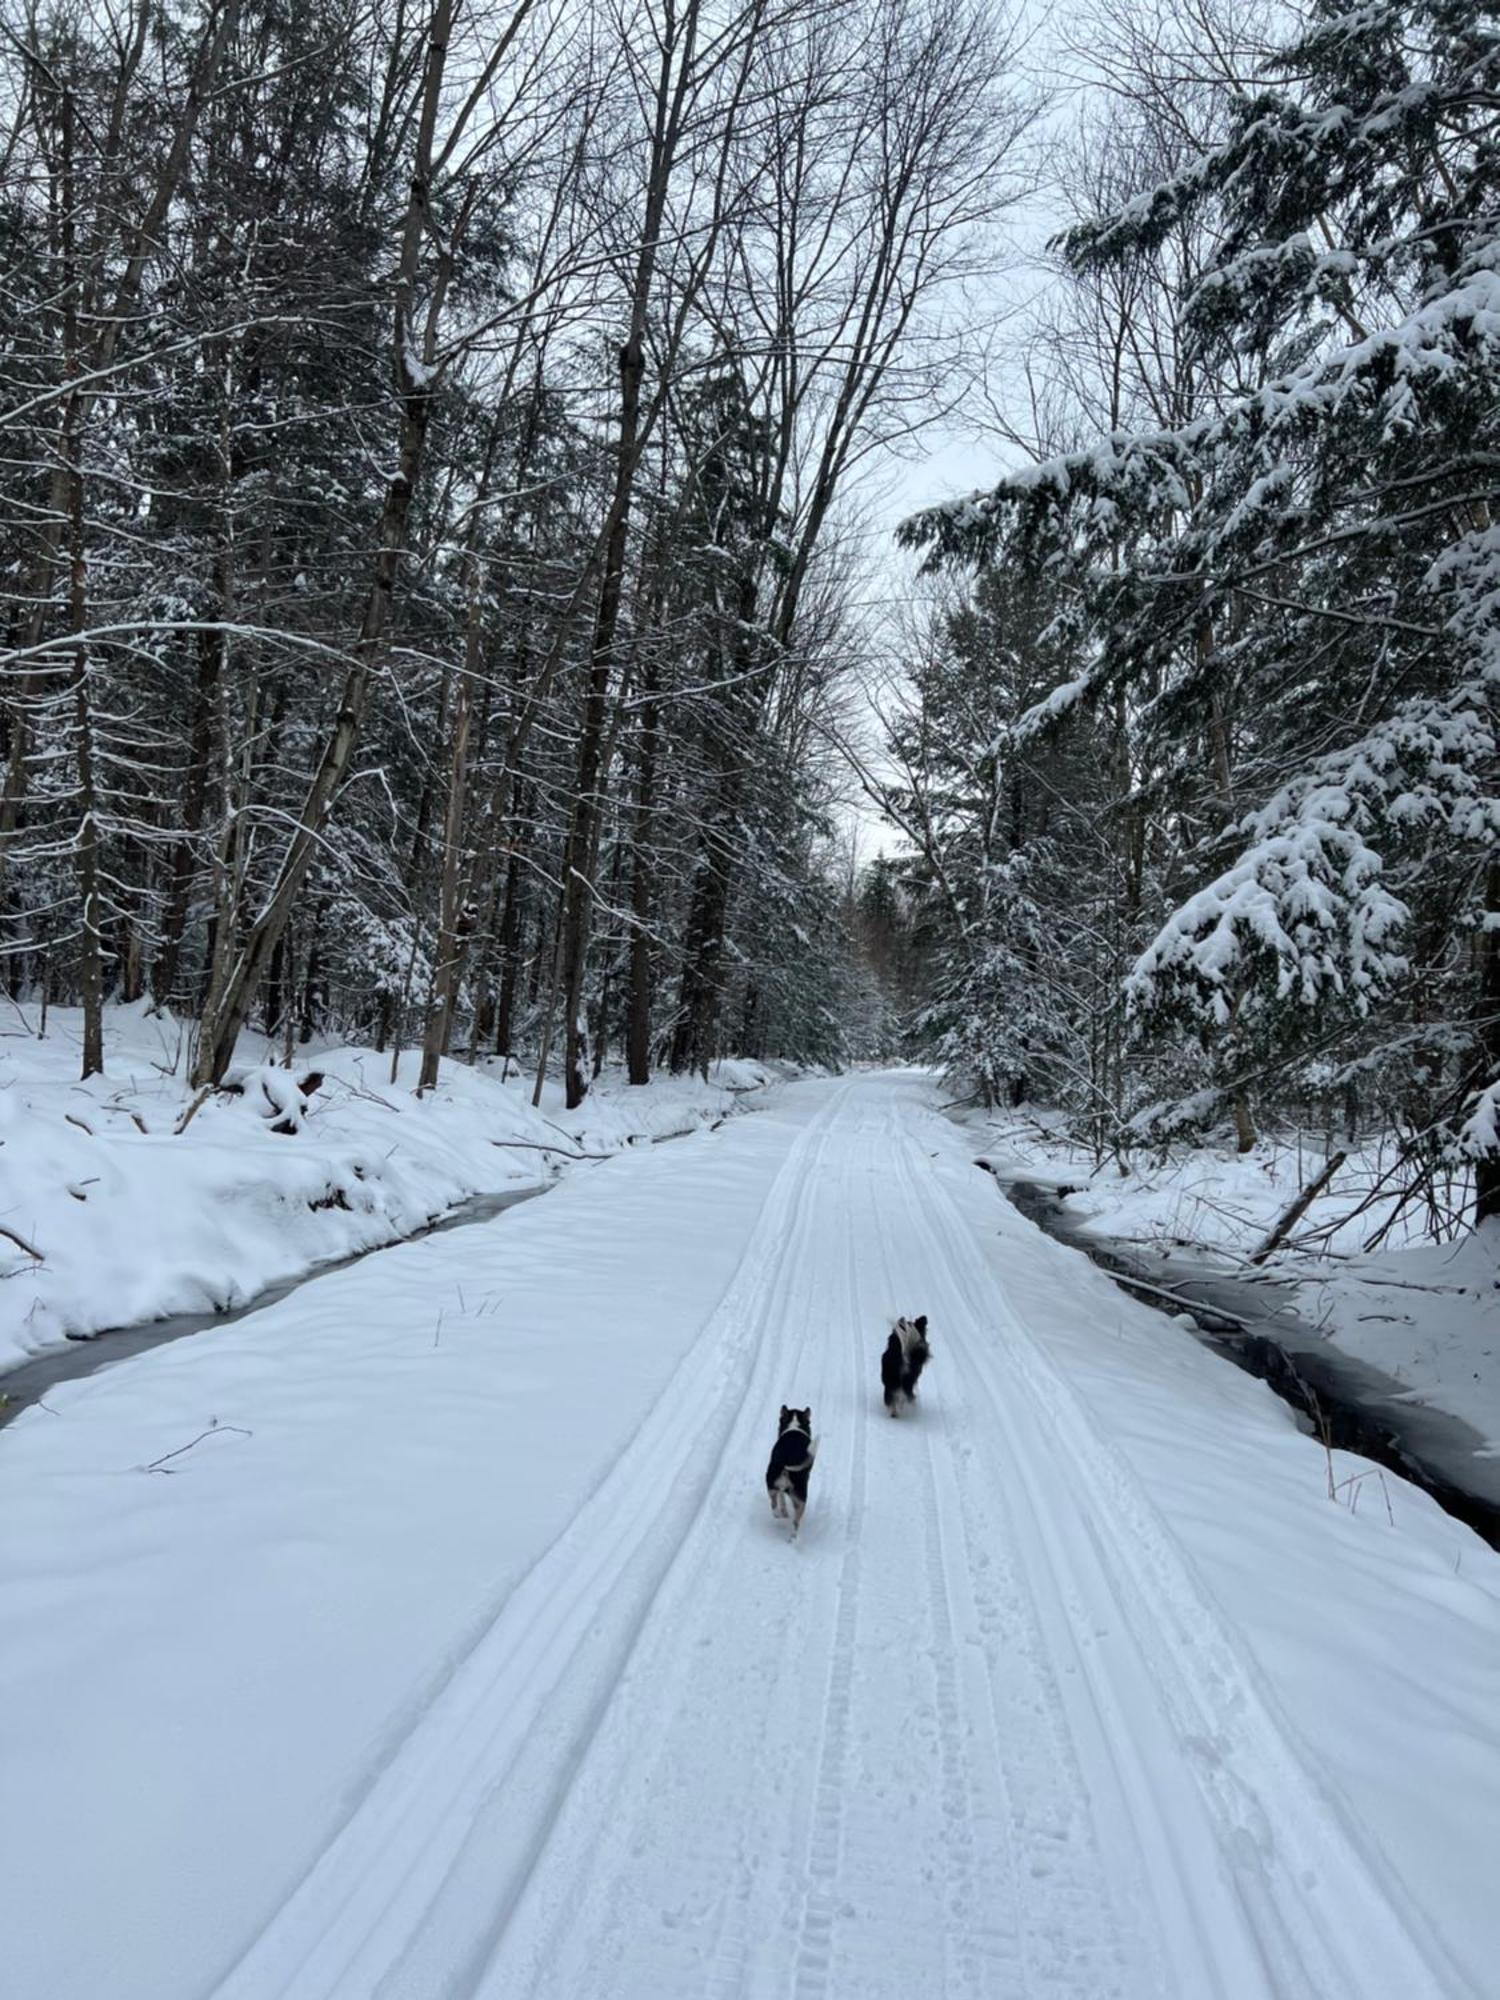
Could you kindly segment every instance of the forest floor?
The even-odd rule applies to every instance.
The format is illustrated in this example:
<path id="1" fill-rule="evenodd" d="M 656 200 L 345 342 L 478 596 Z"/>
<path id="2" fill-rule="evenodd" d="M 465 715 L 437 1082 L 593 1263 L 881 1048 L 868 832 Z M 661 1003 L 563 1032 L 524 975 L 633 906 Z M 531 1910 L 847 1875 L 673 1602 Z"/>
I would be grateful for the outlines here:
<path id="1" fill-rule="evenodd" d="M 1176 1147 L 1165 1160 L 1138 1154 L 1124 1171 L 1113 1161 L 1100 1163 L 1038 1122 L 998 1116 L 965 1120 L 975 1144 L 1003 1173 L 1070 1188 L 1065 1213 L 1089 1235 L 1181 1268 L 1185 1254 L 1198 1254 L 1205 1270 L 1273 1283 L 1306 1323 L 1334 1345 L 1401 1383 L 1401 1399 L 1459 1417 L 1484 1439 L 1490 1455 L 1500 1456 L 1500 1223 L 1475 1233 L 1423 1203 L 1403 1203 L 1386 1147 L 1356 1146 L 1277 1250 L 1255 1267 L 1247 1262 L 1301 1190 L 1318 1177 L 1326 1163 L 1326 1147 L 1270 1138 L 1242 1157 L 1226 1146 Z"/>
<path id="2" fill-rule="evenodd" d="M 0 1436 L 0 1936 L 13 2000 L 705 2000 L 705 1996 L 1030 2000 L 1454 2000 L 1492 1993 L 1500 1924 L 1487 1829 L 1500 1823 L 1500 1559 L 1421 1493 L 1386 1474 L 1390 1508 L 1347 1504 L 1359 1461 L 1324 1454 L 1276 1399 L 1005 1205 L 918 1073 L 789 1083 L 755 1117 L 607 1161 L 492 1223 L 405 1245 L 316 1280 L 265 1312 L 62 1388 Z M 761 1478 L 780 1403 L 811 1404 L 820 1447 L 800 1541 L 771 1519 Z M 888 1421 L 876 1361 L 898 1312 L 927 1312 L 935 1354 L 911 1417 Z"/>
<path id="3" fill-rule="evenodd" d="M 694 1129 L 731 1114 L 772 1078 L 760 1064 L 719 1064 L 711 1080 L 662 1077 L 634 1091 L 612 1071 L 577 1112 L 564 1112 L 560 1086 L 547 1084 L 540 1107 L 531 1107 L 532 1079 L 493 1063 L 443 1062 L 436 1090 L 417 1096 L 420 1050 L 393 1057 L 364 1048 L 314 1044 L 296 1049 L 291 1070 L 259 1036 L 242 1038 L 237 1092 L 196 1100 L 186 1080 L 186 1036 L 181 1024 L 143 1004 L 106 1010 L 106 1072 L 80 1084 L 81 1017 L 77 1009 L 53 1009 L 48 1019 L 13 1007 L 0 1025 L 0 1397 L 5 1367 L 64 1341 L 175 1314 L 223 1310 L 319 1265 L 409 1237 L 465 1198 L 549 1181 L 577 1161 Z M 305 1100 L 294 1082 L 315 1073 L 320 1084 Z"/>

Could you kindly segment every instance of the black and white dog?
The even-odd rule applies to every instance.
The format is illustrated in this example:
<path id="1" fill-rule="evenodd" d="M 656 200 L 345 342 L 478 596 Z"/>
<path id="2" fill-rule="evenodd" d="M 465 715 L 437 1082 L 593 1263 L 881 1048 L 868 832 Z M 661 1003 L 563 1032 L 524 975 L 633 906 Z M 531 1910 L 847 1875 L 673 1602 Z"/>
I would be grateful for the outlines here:
<path id="1" fill-rule="evenodd" d="M 811 1410 L 781 1406 L 778 1433 L 767 1468 L 766 1481 L 772 1512 L 780 1518 L 791 1518 L 793 1536 L 798 1532 L 807 1501 L 809 1479 L 818 1446 L 811 1432 Z"/>
<path id="2" fill-rule="evenodd" d="M 881 1375 L 885 1405 L 890 1416 L 895 1417 L 912 1402 L 922 1371 L 930 1357 L 926 1314 L 912 1319 L 900 1317 L 891 1333 L 881 1358 Z"/>

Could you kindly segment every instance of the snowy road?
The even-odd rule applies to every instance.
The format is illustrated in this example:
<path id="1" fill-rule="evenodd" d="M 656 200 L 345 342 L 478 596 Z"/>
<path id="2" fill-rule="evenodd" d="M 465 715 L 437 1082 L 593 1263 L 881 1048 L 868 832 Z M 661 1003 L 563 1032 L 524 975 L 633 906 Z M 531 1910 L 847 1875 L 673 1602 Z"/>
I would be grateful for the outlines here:
<path id="1" fill-rule="evenodd" d="M 1162 1360 L 1160 1327 L 998 1206 L 918 1078 L 897 1074 L 807 1088 L 796 1114 L 763 1121 L 718 1293 L 547 1534 L 518 1517 L 527 1559 L 486 1616 L 450 1633 L 440 1667 L 408 1685 L 336 1783 L 338 1803 L 299 1866 L 259 1908 L 234 1953 L 194 1963 L 145 1954 L 104 1987 L 29 1905 L 4 1912 L 32 1997 L 214 1994 L 217 2000 L 511 2000 L 1001 1996 L 1376 2000 L 1481 1994 L 1494 1920 L 1477 1895 L 1484 1862 L 1456 1860 L 1500 1795 L 1496 1741 L 1462 1741 L 1500 1625 L 1494 1571 L 1445 1591 L 1453 1546 L 1488 1550 L 1402 1492 L 1415 1531 L 1394 1558 L 1389 1525 L 1318 1498 L 1319 1457 L 1261 1392 L 1183 1341 Z M 1348 1672 L 1353 1711 L 1389 1709 L 1378 1656 L 1444 1619 L 1467 1635 L 1445 1646 L 1446 1690 L 1420 1672 L 1469 1793 L 1412 1813 L 1402 1789 L 1361 1768 L 1307 1691 Z M 800 1543 L 773 1522 L 759 1483 L 779 1403 L 811 1404 L 821 1445 Z M 893 1424 L 881 1409 L 877 1357 L 891 1317 L 927 1312 L 935 1354 L 913 1419 Z M 1151 1480 L 1131 1430 L 1176 1393 L 1164 1421 L 1199 1433 L 1174 1482 Z M 1267 1542 L 1288 1597 L 1241 1555 L 1211 1575 L 1226 1529 Z M 569 1399 L 570 1377 L 539 1368 L 509 1423 Z M 1294 1595 L 1332 1593 L 1281 1648 L 1271 1643 Z M 716 1142 L 697 1141 L 696 1167 L 667 1172 L 657 1196 L 680 1203 Z M 730 1224 L 687 1203 L 680 1241 Z M 1213 1478 L 1211 1531 L 1183 1527 Z M 674 1278 L 659 1256 L 639 1282 L 665 1295 Z M 1104 1358 L 1075 1377 L 1067 1343 Z M 173 1923 L 171 1886 L 158 1884 L 157 1921 Z M 191 1895 L 215 1896 L 211 1867 Z"/>

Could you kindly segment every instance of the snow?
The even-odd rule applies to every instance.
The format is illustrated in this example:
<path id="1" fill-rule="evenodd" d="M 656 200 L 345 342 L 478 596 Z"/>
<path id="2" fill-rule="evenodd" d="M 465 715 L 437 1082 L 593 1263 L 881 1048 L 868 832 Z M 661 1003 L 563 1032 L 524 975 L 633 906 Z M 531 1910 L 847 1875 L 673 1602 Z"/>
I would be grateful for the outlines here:
<path id="1" fill-rule="evenodd" d="M 1459 1151 L 1466 1157 L 1476 1160 L 1500 1155 L 1500 1077 L 1476 1095 L 1458 1138 Z"/>
<path id="2" fill-rule="evenodd" d="M 409 336 L 402 344 L 402 362 L 405 384 L 409 392 L 426 393 L 430 390 L 440 371 L 436 364 L 426 362 Z"/>
<path id="3" fill-rule="evenodd" d="M 1500 1558 L 1397 1479 L 1385 1508 L 1330 1503 L 1325 1458 L 1268 1392 L 1172 1331 L 1000 1202 L 920 1074 L 791 1084 L 752 1119 L 605 1162 L 491 1224 L 403 1246 L 322 1279 L 251 1319 L 58 1390 L 0 1437 L 1 1926 L 16 2000 L 357 2000 L 401 1996 L 956 1996 L 1408 2000 L 1485 1992 L 1500 1946 L 1486 1828 L 1500 1815 L 1494 1662 L 1500 1639 Z M 781 1401 L 811 1405 L 821 1447 L 800 1543 L 772 1523 L 760 1479 Z M 882 1415 L 877 1355 L 896 1313 L 927 1311 L 935 1355 L 910 1420 Z"/>
<path id="4" fill-rule="evenodd" d="M 1450 1243 L 1422 1245 L 1397 1253 L 1360 1257 L 1338 1265 L 1325 1260 L 1304 1270 L 1295 1303 L 1337 1346 L 1375 1365 L 1404 1385 L 1404 1400 L 1437 1408 L 1463 1419 L 1485 1439 L 1488 1452 L 1500 1455 L 1500 1230 L 1493 1227 Z"/>
<path id="5" fill-rule="evenodd" d="M 1408 915 L 1406 907 L 1383 888 L 1380 856 L 1355 833 L 1330 818 L 1305 817 L 1260 840 L 1239 860 L 1181 903 L 1137 961 L 1124 985 L 1131 1007 L 1145 1010 L 1161 1003 L 1164 988 L 1186 980 L 1206 994 L 1217 1025 L 1228 1025 L 1238 999 L 1252 1015 L 1271 996 L 1257 993 L 1250 983 L 1260 967 L 1278 1002 L 1289 998 L 1310 1009 L 1328 992 L 1347 994 L 1359 1009 L 1405 967 L 1405 960 L 1387 946 Z"/>
<path id="6" fill-rule="evenodd" d="M 1403 1385 L 1405 1396 L 1459 1417 L 1500 1453 L 1500 1231 L 1460 1232 L 1451 1240 L 1433 1240 L 1430 1215 L 1421 1203 L 1400 1210 L 1389 1156 L 1379 1147 L 1355 1147 L 1300 1221 L 1287 1246 L 1259 1269 L 1293 1288 L 1288 1303 L 1335 1347 L 1370 1363 Z M 1091 1235 L 1123 1242 L 1140 1252 L 1175 1257 L 1186 1248 L 1207 1251 L 1210 1268 L 1237 1276 L 1302 1188 L 1317 1177 L 1326 1162 L 1322 1139 L 1313 1147 L 1269 1138 L 1245 1156 L 1210 1144 L 1175 1146 L 1165 1158 L 1137 1153 L 1123 1172 L 1113 1161 L 1096 1168 L 1087 1154 L 1058 1138 L 1013 1127 L 988 1129 L 976 1148 L 1026 1178 L 1074 1187 L 1065 1209 Z M 1460 1181 L 1453 1193 L 1462 1200 L 1468 1191 Z"/>
<path id="7" fill-rule="evenodd" d="M 194 1097 L 182 1079 L 184 1038 L 178 1025 L 141 1005 L 107 1010 L 105 1076 L 78 1083 L 81 1020 L 76 1010 L 53 1010 L 43 1040 L 37 1015 L 15 1015 L 0 1039 L 0 1231 L 0 1322 L 0 1368 L 64 1339 L 173 1313 L 227 1307 L 319 1263 L 398 1240 L 470 1195 L 544 1180 L 573 1154 L 609 1152 L 724 1116 L 771 1074 L 754 1063 L 721 1064 L 712 1081 L 664 1078 L 636 1090 L 611 1075 L 577 1113 L 565 1113 L 555 1086 L 533 1111 L 530 1076 L 502 1084 L 497 1067 L 444 1062 L 437 1090 L 424 1099 L 415 1094 L 421 1052 L 406 1052 L 393 1086 L 390 1056 L 350 1047 L 299 1049 L 291 1072 L 269 1060 L 244 1063 L 231 1073 L 240 1094 L 207 1098 L 178 1133 Z M 312 1072 L 323 1080 L 305 1100 L 295 1083 Z M 270 1054 L 246 1037 L 248 1055 Z"/>

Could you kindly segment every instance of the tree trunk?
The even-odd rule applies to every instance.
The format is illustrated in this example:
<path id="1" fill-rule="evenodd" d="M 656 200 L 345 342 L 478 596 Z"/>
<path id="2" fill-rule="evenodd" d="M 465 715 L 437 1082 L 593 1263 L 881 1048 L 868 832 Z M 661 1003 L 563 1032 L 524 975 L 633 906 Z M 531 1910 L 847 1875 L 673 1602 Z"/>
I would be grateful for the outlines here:
<path id="1" fill-rule="evenodd" d="M 1231 1101 L 1237 1140 L 1237 1151 L 1243 1155 L 1253 1150 L 1257 1142 L 1257 1134 L 1247 1096 L 1242 1090 L 1236 1090 Z"/>
<path id="2" fill-rule="evenodd" d="M 172 853 L 160 944 L 151 979 L 152 994 L 159 1006 L 169 1007 L 176 984 L 195 872 L 194 851 L 206 811 L 215 689 L 222 652 L 222 634 L 200 634 L 188 763 L 185 778 L 181 831 Z"/>
<path id="3" fill-rule="evenodd" d="M 701 841 L 686 939 L 678 1011 L 670 1062 L 674 1074 L 696 1069 L 706 1075 L 712 1053 L 722 995 L 722 963 L 738 845 L 737 831 L 748 783 L 748 741 L 760 724 L 769 679 L 748 679 L 754 659 L 759 590 L 753 571 L 747 567 L 741 574 L 736 595 L 732 642 L 725 650 L 722 667 L 726 685 L 735 690 L 718 732 L 718 780 Z"/>
<path id="4" fill-rule="evenodd" d="M 185 777 L 181 831 L 173 850 L 160 946 L 152 977 L 152 992 L 158 1006 L 169 1006 L 176 982 L 196 871 L 195 853 L 207 807 L 214 718 L 228 653 L 228 635 L 222 630 L 199 634 L 189 755 Z M 233 608 L 233 569 L 226 528 L 221 535 L 215 566 L 216 594 L 220 621 L 228 622 Z"/>
<path id="5" fill-rule="evenodd" d="M 471 576 L 464 663 L 455 698 L 449 752 L 448 796 L 444 824 L 439 903 L 439 923 L 431 992 L 427 1009 L 418 1092 L 423 1094 L 437 1084 L 441 1058 L 447 1052 L 466 936 L 462 865 L 473 692 L 480 661 L 480 624 L 481 572 Z"/>
<path id="6" fill-rule="evenodd" d="M 540 1104 L 550 1058 L 561 972 L 563 929 L 562 924 L 562 911 L 560 906 L 553 925 L 550 967 L 539 1041 L 538 1057 L 532 1101 L 534 1108 Z"/>
<path id="7" fill-rule="evenodd" d="M 609 694 L 623 585 L 631 496 L 637 460 L 641 385 L 644 372 L 643 325 L 620 351 L 619 366 L 621 388 L 619 454 L 614 501 L 591 652 L 591 671 L 581 730 L 574 806 L 564 858 L 561 973 L 564 1013 L 565 1097 L 569 1110 L 581 1105 L 589 1088 L 584 1015 L 585 981 L 593 896 L 591 865 L 599 816 L 597 792 L 601 780 Z"/>
<path id="8" fill-rule="evenodd" d="M 1480 1007 L 1481 1089 L 1500 1080 L 1500 853 L 1492 857 L 1487 867 L 1485 909 L 1487 925 L 1482 937 L 1481 954 Z M 1475 1162 L 1475 1226 L 1500 1216 L 1500 1156 L 1492 1155 Z"/>
<path id="9" fill-rule="evenodd" d="M 649 1083 L 653 992 L 653 958 L 650 926 L 652 918 L 654 862 L 652 847 L 655 805 L 656 770 L 660 720 L 654 663 L 649 662 L 640 725 L 631 902 L 632 930 L 628 974 L 627 1061 L 629 1084 L 642 1086 Z"/>
<path id="10" fill-rule="evenodd" d="M 722 967 L 733 866 L 732 831 L 743 801 L 743 771 L 736 765 L 720 789 L 717 804 L 718 825 L 704 830 L 686 935 L 677 1020 L 669 1063 L 674 1073 L 697 1071 L 707 1076 L 722 994 Z"/>
<path id="11" fill-rule="evenodd" d="M 82 451 L 83 396 L 75 385 L 64 404 L 63 467 L 66 480 L 69 547 L 69 628 L 75 636 L 71 667 L 79 816 L 76 851 L 81 916 L 80 939 L 80 981 L 83 1021 L 81 1078 L 85 1079 L 103 1070 L 103 953 L 99 853 L 99 816 L 89 653 L 83 635 L 87 628 L 87 588 Z M 62 95 L 64 346 L 66 371 L 76 384 L 80 371 L 78 274 L 75 259 L 74 103 L 71 88 Z"/>
<path id="12" fill-rule="evenodd" d="M 666 202 L 682 132 L 688 87 L 696 54 L 699 0 L 687 0 L 679 34 L 663 36 L 654 105 L 651 153 L 633 281 L 627 337 L 619 351 L 619 425 L 615 474 L 591 654 L 591 670 L 580 741 L 575 804 L 565 856 L 562 946 L 566 1102 L 575 1109 L 587 1095 L 584 989 L 592 903 L 591 858 L 596 845 L 598 817 L 597 789 L 602 771 L 608 698 L 619 618 L 632 499 L 643 444 L 641 407 L 647 330 Z"/>
<path id="13" fill-rule="evenodd" d="M 523 910 L 519 855 L 512 849 L 506 865 L 505 900 L 500 932 L 501 972 L 495 1012 L 494 1045 L 496 1054 L 507 1056 L 512 1052 L 515 1005 L 522 962 Z"/>

